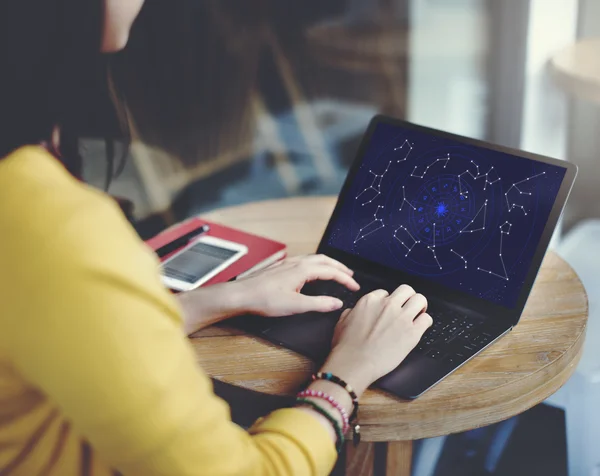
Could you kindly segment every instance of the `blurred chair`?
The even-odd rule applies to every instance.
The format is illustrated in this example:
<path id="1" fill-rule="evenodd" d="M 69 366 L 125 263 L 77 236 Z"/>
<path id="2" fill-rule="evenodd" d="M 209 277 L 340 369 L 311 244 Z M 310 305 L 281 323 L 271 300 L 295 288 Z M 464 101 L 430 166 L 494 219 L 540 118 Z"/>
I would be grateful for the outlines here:
<path id="1" fill-rule="evenodd" d="M 581 98 L 590 100 L 600 105 L 600 39 L 586 39 L 572 45 L 556 54 L 550 61 L 550 70 L 556 82 L 565 90 L 571 94 Z"/>
<path id="2" fill-rule="evenodd" d="M 570 264 L 580 277 L 587 291 L 589 302 L 589 318 L 583 355 L 573 376 L 562 389 L 545 402 L 565 410 L 566 418 L 568 462 L 570 476 L 598 476 L 600 472 L 600 453 L 597 448 L 600 436 L 600 355 L 600 255 L 597 251 L 600 243 L 600 220 L 590 220 L 580 224 L 570 232 L 558 247 L 558 252 Z"/>
<path id="3" fill-rule="evenodd" d="M 465 452 L 465 465 L 470 466 L 467 471 L 477 471 L 477 474 L 486 475 L 492 475 L 496 470 L 511 436 L 519 421 L 519 415 L 497 424 L 469 431 L 462 435 L 464 447 L 460 450 Z M 443 453 L 458 450 L 451 445 L 446 450 L 446 445 L 449 436 L 434 437 L 420 441 L 414 456 L 412 476 L 434 476 Z"/>
<path id="4" fill-rule="evenodd" d="M 213 142 L 220 144 L 215 153 L 183 163 L 177 153 L 166 152 L 163 148 L 147 144 L 141 139 L 133 142 L 132 155 L 152 212 L 162 212 L 168 210 L 176 194 L 192 183 L 215 174 L 244 160 L 251 160 L 265 153 L 271 154 L 274 166 L 286 191 L 290 195 L 301 193 L 301 184 L 295 173 L 290 156 L 296 152 L 309 157 L 319 179 L 326 183 L 338 183 L 340 171 L 330 147 L 331 137 L 325 137 L 324 123 L 327 116 L 332 126 L 336 125 L 359 134 L 376 110 L 361 104 L 353 104 L 347 101 L 307 100 L 292 64 L 274 32 L 268 31 L 266 35 L 266 52 L 272 59 L 275 70 L 275 80 L 282 84 L 288 99 L 289 108 L 280 113 L 269 109 L 268 92 L 259 88 L 252 90 L 249 111 L 253 128 L 249 133 L 234 136 L 235 140 L 228 140 L 230 131 L 222 131 L 219 138 Z M 302 147 L 296 147 L 288 142 L 292 134 L 288 127 L 293 127 L 302 141 Z"/>
<path id="5" fill-rule="evenodd" d="M 567 443 L 569 471 L 570 476 L 600 476 L 600 454 L 597 447 L 600 436 L 600 362 L 600 309 L 598 301 L 600 294 L 600 256 L 597 251 L 600 241 L 600 220 L 588 220 L 580 224 L 567 235 L 558 247 L 559 254 L 565 258 L 578 274 L 587 290 L 589 302 L 589 318 L 584 353 L 574 375 L 562 389 L 545 402 L 564 409 L 566 413 Z M 587 39 L 578 42 L 559 52 L 550 60 L 550 70 L 556 82 L 567 92 L 578 98 L 590 101 L 600 106 L 600 39 Z"/>
<path id="6" fill-rule="evenodd" d="M 377 80 L 373 86 L 364 86 L 359 89 L 361 94 L 377 95 L 369 100 L 377 103 L 381 112 L 398 117 L 404 117 L 406 110 L 406 99 L 408 60 L 408 22 L 406 1 L 350 0 L 344 13 L 335 19 L 321 22 L 308 28 L 305 34 L 308 52 L 318 63 L 347 76 L 369 77 Z"/>

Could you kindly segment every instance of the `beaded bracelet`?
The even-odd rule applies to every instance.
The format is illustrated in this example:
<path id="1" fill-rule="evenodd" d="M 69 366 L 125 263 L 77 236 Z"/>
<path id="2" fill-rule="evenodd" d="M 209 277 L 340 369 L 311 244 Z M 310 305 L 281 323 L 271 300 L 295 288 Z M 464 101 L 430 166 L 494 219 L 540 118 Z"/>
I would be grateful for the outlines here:
<path id="1" fill-rule="evenodd" d="M 355 420 L 357 416 L 359 404 L 358 402 L 358 398 L 352 387 L 343 380 L 336 376 L 328 372 L 320 372 L 313 375 L 312 378 L 313 381 L 318 380 L 326 380 L 331 382 L 340 386 L 346 390 L 350 396 L 352 400 L 354 407 L 351 415 L 350 416 L 349 421 Z"/>
<path id="2" fill-rule="evenodd" d="M 324 417 L 331 423 L 334 428 L 337 438 L 336 446 L 336 450 L 339 454 L 343 448 L 344 440 L 344 435 L 337 419 L 330 414 L 329 412 L 313 401 L 305 398 L 297 398 L 296 401 L 301 404 L 309 406 Z"/>
<path id="3" fill-rule="evenodd" d="M 353 402 L 353 410 L 349 418 L 350 423 L 356 422 L 359 406 L 357 395 L 350 385 L 340 378 L 328 372 L 319 372 L 311 376 L 313 380 L 326 380 L 338 385 L 348 392 Z M 360 424 L 355 423 L 353 427 L 353 440 L 355 447 L 359 443 L 361 438 L 360 431 Z"/>
<path id="4" fill-rule="evenodd" d="M 316 391 L 311 389 L 308 389 L 301 392 L 296 396 L 299 398 L 310 397 L 315 398 L 322 399 L 326 401 L 332 405 L 340 414 L 342 418 L 343 424 L 343 431 L 345 435 L 349 429 L 349 419 L 347 411 L 332 397 L 324 392 L 320 391 Z"/>

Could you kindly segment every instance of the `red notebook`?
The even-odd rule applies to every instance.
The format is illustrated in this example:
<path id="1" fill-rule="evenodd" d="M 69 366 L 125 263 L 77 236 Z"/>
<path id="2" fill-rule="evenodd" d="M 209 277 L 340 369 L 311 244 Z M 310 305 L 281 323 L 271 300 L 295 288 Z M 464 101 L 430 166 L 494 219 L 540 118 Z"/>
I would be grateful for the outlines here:
<path id="1" fill-rule="evenodd" d="M 204 224 L 209 224 L 210 230 L 204 236 L 212 236 L 244 245 L 248 247 L 248 253 L 219 274 L 201 286 L 207 286 L 232 280 L 233 278 L 242 277 L 256 271 L 264 268 L 286 257 L 286 248 L 285 244 L 199 218 L 192 218 L 153 237 L 146 242 L 154 251 Z M 173 254 L 163 257 L 163 261 Z"/>

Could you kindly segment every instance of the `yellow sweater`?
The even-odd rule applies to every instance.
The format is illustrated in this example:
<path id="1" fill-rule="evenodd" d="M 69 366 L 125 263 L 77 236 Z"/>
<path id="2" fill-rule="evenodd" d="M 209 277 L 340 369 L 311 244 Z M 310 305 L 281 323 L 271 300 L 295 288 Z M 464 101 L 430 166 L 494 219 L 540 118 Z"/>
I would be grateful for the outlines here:
<path id="1" fill-rule="evenodd" d="M 212 393 L 211 382 L 197 364 L 184 332 L 177 303 L 160 283 L 156 259 L 136 235 L 112 200 L 73 179 L 52 156 L 39 147 L 24 147 L 0 162 L 0 475 L 49 476 L 94 475 L 169 475 L 249 476 L 258 475 L 326 475 L 331 471 L 335 458 L 334 445 L 321 423 L 308 414 L 292 409 L 280 410 L 256 424 L 248 434 L 230 421 L 229 407 Z"/>

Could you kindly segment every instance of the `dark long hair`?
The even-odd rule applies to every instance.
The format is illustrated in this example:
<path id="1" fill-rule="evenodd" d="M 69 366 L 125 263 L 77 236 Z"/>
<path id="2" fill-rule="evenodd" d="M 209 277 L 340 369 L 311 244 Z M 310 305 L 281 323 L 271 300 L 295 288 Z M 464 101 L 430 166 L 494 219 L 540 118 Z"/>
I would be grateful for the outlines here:
<path id="1" fill-rule="evenodd" d="M 45 142 L 50 143 L 54 126 L 60 126 L 60 158 L 71 173 L 78 177 L 82 177 L 82 166 L 78 143 L 78 138 L 93 129 L 100 130 L 102 135 L 115 135 L 115 130 L 110 131 L 98 121 L 98 117 L 107 117 L 106 110 L 111 108 L 109 100 L 100 103 L 105 110 L 98 111 L 98 105 L 90 105 L 90 98 L 108 97 L 107 73 L 108 58 L 100 53 L 104 18 L 104 0 L 2 0 L 0 4 L 0 159 L 21 146 Z"/>
<path id="2" fill-rule="evenodd" d="M 248 100 L 254 86 L 267 15 L 268 0 L 148 0 L 133 30 L 130 44 L 124 52 L 109 57 L 100 53 L 104 14 L 104 0 L 0 0 L 0 160 L 14 150 L 24 145 L 50 141 L 53 128 L 60 125 L 60 158 L 73 175 L 82 178 L 82 164 L 78 143 L 80 137 L 98 137 L 107 140 L 107 180 L 113 176 L 116 151 L 113 139 L 129 142 L 129 112 L 139 140 L 165 149 L 188 165 L 198 161 L 201 156 L 215 156 L 236 137 L 243 137 L 251 132 L 251 113 Z M 109 89 L 109 68 L 115 87 Z M 197 144 L 202 144 L 201 155 L 196 150 Z"/>

